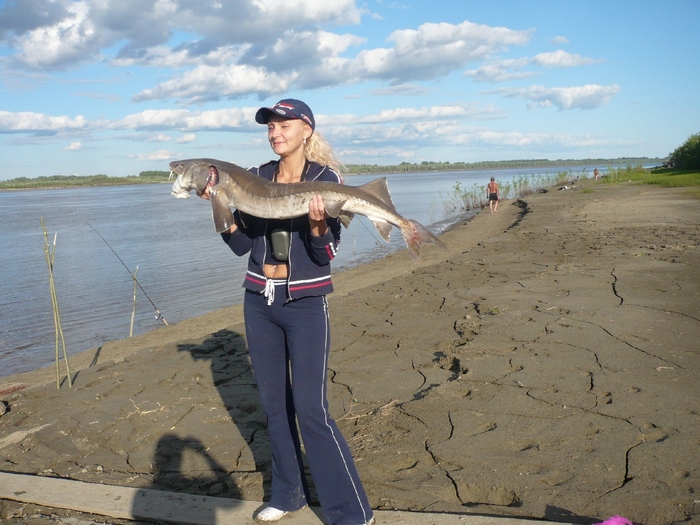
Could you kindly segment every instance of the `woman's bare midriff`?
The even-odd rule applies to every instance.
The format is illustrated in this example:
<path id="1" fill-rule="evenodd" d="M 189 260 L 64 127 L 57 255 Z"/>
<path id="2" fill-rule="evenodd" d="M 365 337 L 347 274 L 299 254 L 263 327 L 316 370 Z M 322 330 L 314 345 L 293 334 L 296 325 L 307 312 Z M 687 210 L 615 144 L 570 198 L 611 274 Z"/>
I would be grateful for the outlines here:
<path id="1" fill-rule="evenodd" d="M 267 262 L 264 266 L 264 272 L 265 276 L 269 279 L 286 279 L 288 276 L 288 266 L 286 263 L 274 264 L 267 264 Z"/>

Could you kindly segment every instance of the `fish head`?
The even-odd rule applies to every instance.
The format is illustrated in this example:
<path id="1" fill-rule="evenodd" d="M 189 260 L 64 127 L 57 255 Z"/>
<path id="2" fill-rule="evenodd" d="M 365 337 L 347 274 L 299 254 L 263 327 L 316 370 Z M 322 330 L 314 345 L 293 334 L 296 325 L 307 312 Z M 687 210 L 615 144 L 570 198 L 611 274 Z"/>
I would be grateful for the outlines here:
<path id="1" fill-rule="evenodd" d="M 203 191 L 206 187 L 209 174 L 209 166 L 212 164 L 206 159 L 189 159 L 173 161 L 169 165 L 171 173 L 177 176 L 171 191 L 172 195 L 178 198 L 189 198 L 191 190 L 195 190 L 198 196 L 201 196 Z"/>

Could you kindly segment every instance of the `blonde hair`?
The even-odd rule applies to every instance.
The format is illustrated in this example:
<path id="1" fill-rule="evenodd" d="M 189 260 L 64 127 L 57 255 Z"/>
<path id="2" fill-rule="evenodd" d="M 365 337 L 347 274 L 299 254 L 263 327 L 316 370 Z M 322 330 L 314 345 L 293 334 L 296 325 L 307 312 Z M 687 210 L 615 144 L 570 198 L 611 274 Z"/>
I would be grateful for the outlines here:
<path id="1" fill-rule="evenodd" d="M 336 157 L 331 146 L 325 138 L 317 132 L 315 132 L 306 140 L 305 155 L 308 160 L 312 162 L 317 162 L 318 164 L 327 166 L 334 170 L 336 173 L 340 174 L 344 167 Z"/>

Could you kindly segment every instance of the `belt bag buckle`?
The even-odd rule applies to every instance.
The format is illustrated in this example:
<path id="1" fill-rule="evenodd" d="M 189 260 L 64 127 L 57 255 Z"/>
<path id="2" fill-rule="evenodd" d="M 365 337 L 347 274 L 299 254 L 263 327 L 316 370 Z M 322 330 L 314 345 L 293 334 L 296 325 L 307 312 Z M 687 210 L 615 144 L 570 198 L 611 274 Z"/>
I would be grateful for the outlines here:
<path id="1" fill-rule="evenodd" d="M 288 260 L 288 256 L 290 243 L 290 231 L 283 229 L 273 229 L 270 235 L 270 239 L 273 255 L 276 260 L 285 262 Z"/>

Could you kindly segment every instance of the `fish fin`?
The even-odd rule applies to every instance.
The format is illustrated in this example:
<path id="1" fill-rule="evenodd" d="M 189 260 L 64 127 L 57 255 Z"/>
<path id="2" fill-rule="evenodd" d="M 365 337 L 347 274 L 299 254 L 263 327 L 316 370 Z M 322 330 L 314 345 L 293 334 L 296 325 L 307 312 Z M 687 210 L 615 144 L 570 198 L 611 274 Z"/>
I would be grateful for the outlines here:
<path id="1" fill-rule="evenodd" d="M 339 219 L 341 223 L 346 229 L 349 228 L 350 224 L 353 219 L 355 215 L 353 212 L 342 210 L 338 215 L 337 219 Z"/>
<path id="2" fill-rule="evenodd" d="M 341 215 L 342 207 L 346 204 L 347 200 L 333 200 L 325 201 L 324 199 L 324 205 L 325 209 L 329 216 L 336 218 Z"/>
<path id="3" fill-rule="evenodd" d="M 396 209 L 390 194 L 386 177 L 381 177 L 359 186 L 362 190 L 372 195 L 382 201 L 391 211 L 396 212 Z"/>
<path id="4" fill-rule="evenodd" d="M 384 220 L 369 218 L 372 222 L 379 233 L 386 242 L 390 242 L 390 235 L 392 228 L 392 224 Z"/>
<path id="5" fill-rule="evenodd" d="M 412 220 L 408 220 L 406 224 L 401 228 L 401 232 L 407 245 L 410 254 L 414 262 L 416 263 L 420 260 L 421 248 L 424 243 L 430 243 L 435 244 L 446 250 L 448 248 L 431 232 L 425 227 L 416 221 Z"/>
<path id="6" fill-rule="evenodd" d="M 221 233 L 229 229 L 234 223 L 233 214 L 226 198 L 220 195 L 214 190 L 211 195 L 212 214 L 216 232 Z"/>

